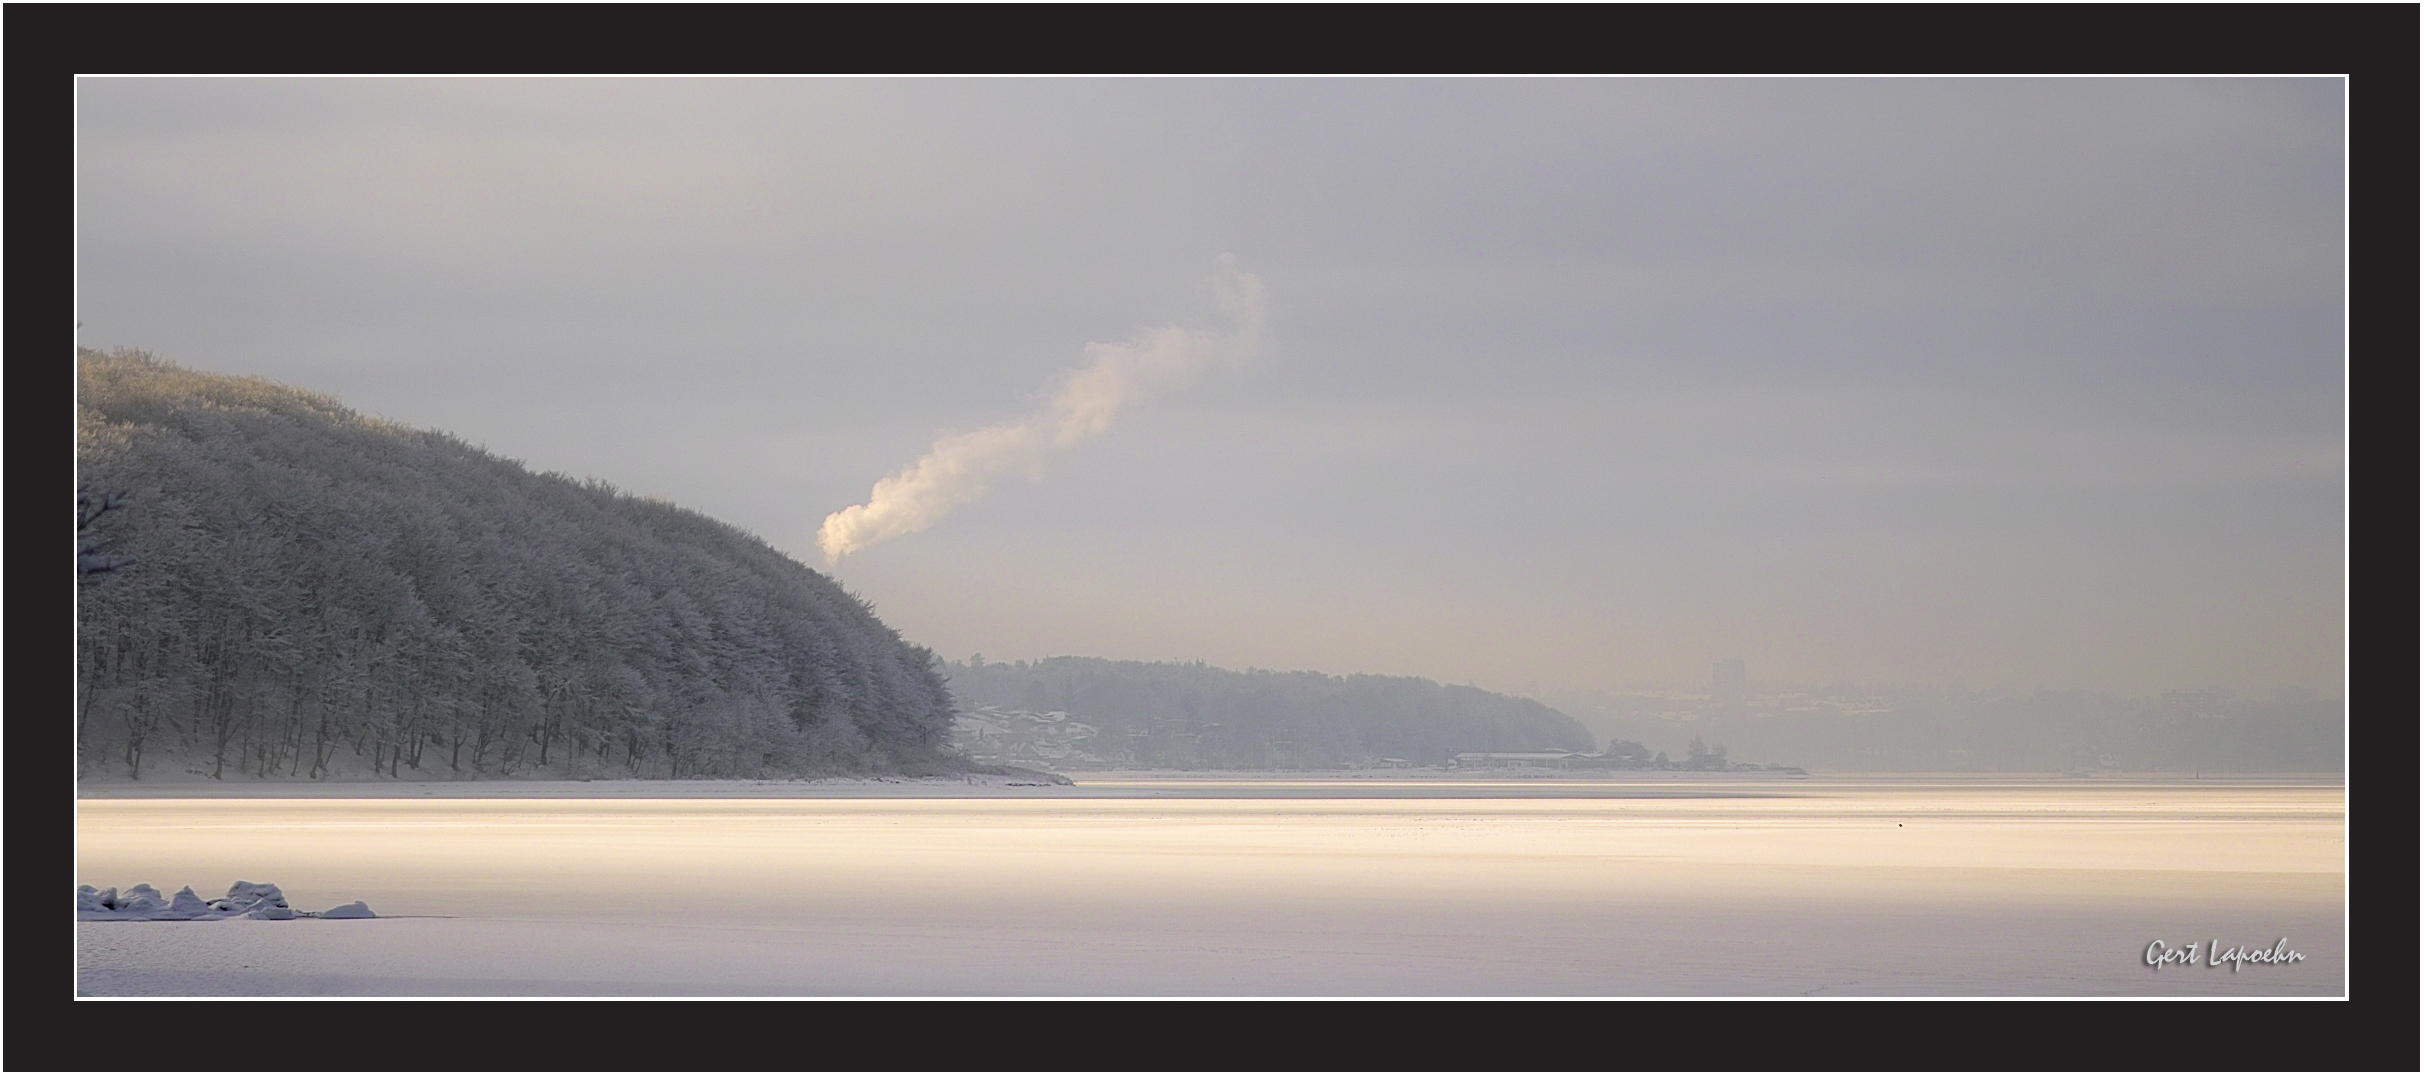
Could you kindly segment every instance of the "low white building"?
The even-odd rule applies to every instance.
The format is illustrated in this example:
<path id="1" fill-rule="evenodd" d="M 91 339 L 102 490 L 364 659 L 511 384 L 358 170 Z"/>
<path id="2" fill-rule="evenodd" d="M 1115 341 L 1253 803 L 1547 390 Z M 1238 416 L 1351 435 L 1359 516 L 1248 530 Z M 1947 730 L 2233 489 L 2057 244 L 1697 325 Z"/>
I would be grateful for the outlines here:
<path id="1" fill-rule="evenodd" d="M 1460 769 L 1512 769 L 1535 768 L 1567 768 L 1577 760 L 1593 757 L 1578 752 L 1554 751 L 1550 752 L 1462 752 L 1454 756 L 1454 765 Z"/>

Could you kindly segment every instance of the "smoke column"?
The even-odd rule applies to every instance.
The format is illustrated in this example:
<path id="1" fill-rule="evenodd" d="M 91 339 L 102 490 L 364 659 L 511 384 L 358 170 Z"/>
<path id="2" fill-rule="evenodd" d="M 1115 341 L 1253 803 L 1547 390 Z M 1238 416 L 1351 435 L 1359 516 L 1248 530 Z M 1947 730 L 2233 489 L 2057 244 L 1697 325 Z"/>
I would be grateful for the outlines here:
<path id="1" fill-rule="evenodd" d="M 921 459 L 875 484 L 868 502 L 833 513 L 824 520 L 817 539 L 830 562 L 887 540 L 928 528 L 956 506 L 980 498 L 997 478 L 1018 472 L 1040 480 L 1051 459 L 1104 432 L 1120 412 L 1187 385 L 1211 366 L 1241 362 L 1256 348 L 1263 321 L 1261 284 L 1254 276 L 1237 271 L 1230 256 L 1220 258 L 1211 285 L 1229 328 L 1215 332 L 1168 326 L 1142 331 L 1123 343 L 1086 345 L 1087 363 L 1058 377 L 1047 404 L 1025 418 L 939 439 Z"/>

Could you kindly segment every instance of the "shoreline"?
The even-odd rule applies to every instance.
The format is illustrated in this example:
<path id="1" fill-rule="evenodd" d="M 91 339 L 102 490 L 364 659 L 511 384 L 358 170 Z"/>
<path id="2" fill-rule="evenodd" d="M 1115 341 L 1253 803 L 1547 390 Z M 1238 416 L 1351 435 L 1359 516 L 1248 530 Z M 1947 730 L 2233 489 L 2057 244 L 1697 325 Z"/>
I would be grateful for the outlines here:
<path id="1" fill-rule="evenodd" d="M 1188 798 L 1244 794 L 1278 798 L 1295 794 L 1455 795 L 1464 797 L 1663 794 L 1727 795 L 1728 786 L 1752 795 L 1785 794 L 1796 784 L 1905 784 L 2227 787 L 2255 785 L 2346 787 L 2345 775 L 2301 773 L 2206 775 L 2139 773 L 2079 777 L 2053 773 L 1851 773 L 1810 775 L 1754 772 L 1568 771 L 1526 774 L 1425 771 L 1082 771 L 1064 775 L 1071 784 L 1051 783 L 1021 774 L 910 778 L 525 780 L 180 782 L 80 781 L 74 795 L 79 801 L 174 799 L 736 799 L 977 798 Z"/>

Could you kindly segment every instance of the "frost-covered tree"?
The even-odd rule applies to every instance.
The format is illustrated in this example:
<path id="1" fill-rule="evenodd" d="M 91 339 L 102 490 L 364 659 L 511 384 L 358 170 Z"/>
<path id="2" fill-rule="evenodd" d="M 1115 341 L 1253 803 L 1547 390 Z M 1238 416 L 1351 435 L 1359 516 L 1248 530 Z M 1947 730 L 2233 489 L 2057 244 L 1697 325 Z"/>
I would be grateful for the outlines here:
<path id="1" fill-rule="evenodd" d="M 79 472 L 124 499 L 79 497 L 79 554 L 111 557 L 109 586 L 79 586 L 79 746 L 84 771 L 146 777 L 164 763 L 215 777 L 751 776 L 878 771 L 948 771 L 961 763 L 946 751 L 953 703 L 930 652 L 905 642 L 854 595 L 745 532 L 661 502 L 622 494 L 605 483 L 538 474 L 448 436 L 364 418 L 322 397 L 260 380 L 197 374 L 137 352 L 79 352 Z M 105 512 L 109 546 L 88 546 L 88 533 Z"/>
<path id="2" fill-rule="evenodd" d="M 123 494 L 114 492 L 97 492 L 87 483 L 79 487 L 77 497 L 77 551 L 76 568 L 80 581 L 115 571 L 128 563 L 128 559 L 110 554 L 111 542 L 96 533 L 95 526 L 103 515 L 123 506 Z"/>

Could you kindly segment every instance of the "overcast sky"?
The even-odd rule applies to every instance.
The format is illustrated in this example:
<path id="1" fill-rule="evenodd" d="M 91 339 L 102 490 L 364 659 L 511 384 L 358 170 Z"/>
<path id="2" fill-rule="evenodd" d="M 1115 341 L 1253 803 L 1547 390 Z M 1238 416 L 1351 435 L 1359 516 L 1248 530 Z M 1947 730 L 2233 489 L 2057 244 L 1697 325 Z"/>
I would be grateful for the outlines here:
<path id="1" fill-rule="evenodd" d="M 407 424 L 445 429 L 537 468 L 598 477 L 741 525 L 864 596 L 905 636 L 959 659 L 1082 655 L 1403 674 L 1533 693 L 1707 680 L 1713 658 L 1742 656 L 1754 682 L 1967 682 L 2148 692 L 2198 686 L 2340 688 L 2343 639 L 2343 87 L 2339 80 L 278 80 L 90 79 L 79 82 L 79 311 L 85 346 L 139 346 L 196 369 L 271 377 Z M 1223 253 L 1263 283 L 1268 320 L 1256 355 L 1118 416 L 1105 433 L 921 530 L 827 564 L 817 528 L 946 436 L 1027 415 L 1094 344 L 1214 316 L 1205 282 Z"/>

